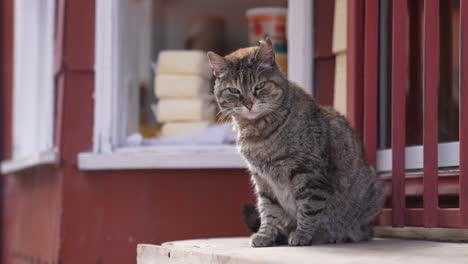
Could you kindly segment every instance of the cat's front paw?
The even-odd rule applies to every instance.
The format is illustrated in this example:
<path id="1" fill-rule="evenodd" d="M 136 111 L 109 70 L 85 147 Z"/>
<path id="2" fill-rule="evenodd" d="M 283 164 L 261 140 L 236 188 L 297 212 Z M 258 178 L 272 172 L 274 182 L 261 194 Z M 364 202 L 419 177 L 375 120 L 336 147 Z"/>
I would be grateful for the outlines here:
<path id="1" fill-rule="evenodd" d="M 254 233 L 250 238 L 250 242 L 249 242 L 252 247 L 270 247 L 274 245 L 274 239 L 273 239 L 268 236 L 264 234 L 258 233 Z"/>
<path id="2" fill-rule="evenodd" d="M 294 231 L 289 234 L 288 244 L 291 246 L 308 246 L 312 244 L 312 237 L 310 234 L 303 232 Z"/>

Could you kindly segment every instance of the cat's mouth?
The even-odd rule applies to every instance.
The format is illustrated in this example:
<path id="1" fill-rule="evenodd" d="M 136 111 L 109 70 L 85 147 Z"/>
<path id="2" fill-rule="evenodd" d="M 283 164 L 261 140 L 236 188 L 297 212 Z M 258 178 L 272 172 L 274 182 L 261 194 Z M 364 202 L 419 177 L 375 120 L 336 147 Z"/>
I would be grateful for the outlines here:
<path id="1" fill-rule="evenodd" d="M 253 120 L 258 118 L 262 115 L 261 114 L 260 112 L 248 111 L 243 111 L 239 114 L 246 119 L 251 120 Z"/>
<path id="2" fill-rule="evenodd" d="M 264 111 L 263 111 L 254 105 L 254 106 L 249 109 L 250 108 L 245 107 L 234 109 L 233 109 L 236 116 L 243 119 L 250 120 L 255 120 L 260 118 L 264 115 Z"/>

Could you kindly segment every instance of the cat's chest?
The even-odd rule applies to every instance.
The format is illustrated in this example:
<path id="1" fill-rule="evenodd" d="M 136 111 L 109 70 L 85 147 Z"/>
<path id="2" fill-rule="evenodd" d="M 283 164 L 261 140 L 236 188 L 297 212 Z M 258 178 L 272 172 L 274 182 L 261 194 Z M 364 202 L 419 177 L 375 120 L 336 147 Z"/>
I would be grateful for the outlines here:
<path id="1" fill-rule="evenodd" d="M 271 190 L 283 209 L 291 216 L 294 218 L 296 214 L 296 201 L 293 194 L 292 190 L 292 186 L 290 182 L 286 176 L 288 175 L 285 167 L 281 167 L 275 166 L 275 163 L 271 163 L 271 155 L 265 155 L 264 156 L 265 152 L 261 153 L 256 153 L 256 150 L 252 150 L 248 152 L 251 155 L 255 155 L 254 157 L 250 157 L 247 155 L 243 155 L 248 164 L 249 169 L 263 179 L 263 180 L 268 186 L 270 190 Z"/>
<path id="2" fill-rule="evenodd" d="M 275 165 L 272 164 L 272 160 L 275 155 L 277 155 L 277 150 L 272 143 L 263 143 L 261 144 L 244 144 L 239 146 L 239 150 L 243 157 L 247 160 L 249 164 L 253 166 L 257 169 L 262 170 L 269 169 L 267 168 Z M 265 170 L 264 173 L 268 173 Z"/>
<path id="3" fill-rule="evenodd" d="M 296 201 L 293 194 L 291 184 L 288 177 L 289 173 L 287 157 L 286 153 L 282 152 L 278 150 L 278 144 L 268 143 L 254 145 L 252 144 L 239 146 L 239 150 L 246 161 L 250 170 L 262 178 L 266 182 L 283 209 L 291 216 L 294 218 L 296 214 Z"/>
<path id="4" fill-rule="evenodd" d="M 266 178 L 270 188 L 283 209 L 291 216 L 294 218 L 296 214 L 297 210 L 296 204 L 296 200 L 294 196 L 292 191 L 292 187 L 288 184 L 283 184 L 279 182 L 273 180 L 269 177 L 267 176 Z"/>

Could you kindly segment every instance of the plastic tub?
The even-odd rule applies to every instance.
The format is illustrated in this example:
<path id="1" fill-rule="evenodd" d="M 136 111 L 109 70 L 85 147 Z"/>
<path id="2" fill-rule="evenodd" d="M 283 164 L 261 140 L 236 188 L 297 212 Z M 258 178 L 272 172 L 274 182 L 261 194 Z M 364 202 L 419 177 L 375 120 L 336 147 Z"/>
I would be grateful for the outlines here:
<path id="1" fill-rule="evenodd" d="M 249 40 L 251 45 L 257 45 L 259 41 L 268 36 L 272 41 L 276 57 L 276 62 L 281 69 L 287 74 L 287 34 L 286 30 L 287 16 L 287 8 L 281 7 L 260 7 L 258 8 L 254 8 L 247 10 L 246 15 L 248 20 L 249 30 Z"/>

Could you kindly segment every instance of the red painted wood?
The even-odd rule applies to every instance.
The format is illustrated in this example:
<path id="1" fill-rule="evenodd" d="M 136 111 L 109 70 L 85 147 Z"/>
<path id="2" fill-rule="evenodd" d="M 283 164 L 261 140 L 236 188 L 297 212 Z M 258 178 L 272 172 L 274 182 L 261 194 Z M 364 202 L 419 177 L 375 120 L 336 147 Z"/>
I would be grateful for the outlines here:
<path id="1" fill-rule="evenodd" d="M 82 71 L 93 70 L 94 64 L 94 49 L 95 41 L 94 43 L 95 21 L 95 0 L 69 0 L 65 2 L 65 20 L 66 26 L 64 30 L 67 36 L 64 42 L 64 48 L 66 52 L 66 56 L 63 57 L 66 67 L 71 70 Z"/>
<path id="2" fill-rule="evenodd" d="M 439 0 L 426 0 L 424 8 L 424 59 L 423 76 L 424 80 L 423 97 L 423 102 L 424 108 L 423 115 L 423 119 L 424 173 L 423 183 L 424 185 L 424 226 L 429 227 L 433 227 L 437 226 L 438 191 L 438 125 L 438 103 L 439 59 Z"/>
<path id="3" fill-rule="evenodd" d="M 365 60 L 364 69 L 364 144 L 368 160 L 371 165 L 375 167 L 376 165 L 377 137 L 377 125 L 378 79 L 378 49 L 379 5 L 379 1 L 366 1 L 365 6 L 365 44 L 364 59 Z"/>
<path id="4" fill-rule="evenodd" d="M 421 226 L 423 223 L 424 222 L 423 217 L 424 210 L 420 208 L 409 208 L 405 210 L 405 219 L 406 221 L 405 226 Z"/>
<path id="5" fill-rule="evenodd" d="M 458 173 L 452 173 L 444 175 L 444 174 L 439 175 L 439 178 L 437 182 L 438 190 L 439 195 L 443 195 L 458 196 L 459 190 L 459 177 Z M 424 190 L 423 175 L 409 175 L 407 174 L 405 178 L 405 193 L 406 197 L 419 197 L 423 196 Z M 390 177 L 383 177 L 382 179 L 384 186 L 385 192 L 390 196 L 392 192 L 391 188 L 392 186 L 392 181 Z"/>
<path id="6" fill-rule="evenodd" d="M 468 51 L 465 49 L 468 48 L 468 4 L 467 0 L 462 0 L 460 9 L 461 31 L 461 51 L 460 94 L 459 100 L 460 104 L 459 127 L 460 149 L 460 198 L 461 224 L 464 228 L 468 228 Z"/>
<path id="7" fill-rule="evenodd" d="M 347 117 L 351 125 L 356 131 L 358 135 L 362 135 L 363 129 L 363 96 L 364 78 L 363 74 L 364 66 L 364 0 L 348 0 L 347 22 L 347 45 L 347 86 L 348 90 L 347 101 Z"/>
<path id="8" fill-rule="evenodd" d="M 437 213 L 438 217 L 438 227 L 453 228 L 462 228 L 459 222 L 460 213 L 460 209 L 456 208 L 439 208 Z M 405 219 L 408 219 L 407 226 L 412 226 L 419 227 L 424 226 L 424 209 L 420 208 L 413 208 L 409 209 L 405 209 L 403 214 L 404 214 Z M 383 209 L 378 219 L 378 224 L 382 226 L 388 226 L 392 225 L 393 221 L 393 209 Z"/>
<path id="9" fill-rule="evenodd" d="M 392 226 L 392 209 L 387 208 L 383 208 L 385 209 L 382 209 L 377 219 L 377 224 L 380 226 Z"/>
<path id="10" fill-rule="evenodd" d="M 438 225 L 439 227 L 458 228 L 467 228 L 458 220 L 460 219 L 461 211 L 459 208 L 439 208 L 438 211 L 438 220 L 439 218 Z"/>
<path id="11" fill-rule="evenodd" d="M 2 158 L 7 159 L 11 158 L 12 154 L 12 102 L 13 94 L 11 88 L 13 84 L 13 22 L 13 9 L 14 7 L 13 0 L 7 0 L 3 1 L 0 1 L 0 32 L 1 52 L 0 57 L 1 61 L 0 66 L 1 73 L 0 86 L 0 100 L 2 100 L 0 114 L 2 114 L 2 127 L 3 131 L 1 140 L 2 140 L 3 153 Z"/>
<path id="12" fill-rule="evenodd" d="M 5 201 L 7 209 L 6 219 L 8 232 L 5 239 L 9 245 L 8 251 L 4 251 L 6 254 L 5 259 L 5 263 L 26 263 L 23 259 L 34 259 L 41 263 L 57 263 L 60 244 L 60 223 L 62 210 L 60 197 L 62 195 L 60 178 L 56 174 L 55 168 L 42 166 L 6 177 L 9 191 Z"/>
<path id="13" fill-rule="evenodd" d="M 314 59 L 314 96 L 318 103 L 322 105 L 331 106 L 333 105 L 334 87 L 335 57 L 330 57 L 328 58 L 318 58 Z"/>
<path id="14" fill-rule="evenodd" d="M 335 56 L 332 51 L 333 31 L 334 11 L 335 1 L 325 0 L 315 0 L 313 3 L 313 10 L 314 14 L 313 18 L 314 26 L 314 58 L 330 58 Z"/>
<path id="15" fill-rule="evenodd" d="M 332 51 L 333 24 L 334 14 L 334 1 L 322 0 L 314 1 L 314 15 L 313 13 L 314 25 L 313 31 L 314 39 L 314 98 L 322 105 L 326 105 L 330 106 L 333 105 L 335 68 L 335 56 Z"/>
<path id="16" fill-rule="evenodd" d="M 405 127 L 406 91 L 408 76 L 407 37 L 408 15 L 407 0 L 393 0 L 393 25 L 392 78 L 392 169 L 392 195 L 393 225 L 397 227 L 403 227 L 405 224 L 404 212 L 405 204 L 404 184 L 405 170 Z"/>
<path id="17" fill-rule="evenodd" d="M 187 170 L 106 171 L 83 173 L 68 165 L 64 172 L 70 179 L 65 182 L 63 228 L 61 255 L 63 263 L 75 264 L 90 263 L 135 263 L 137 243 L 159 244 L 167 241 L 208 237 L 220 237 L 245 236 L 249 234 L 242 222 L 241 210 L 242 204 L 251 200 L 248 175 L 242 170 Z M 77 255 L 77 251 L 87 253 Z"/>

